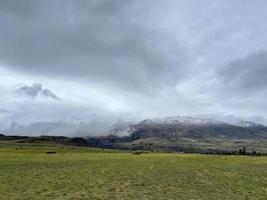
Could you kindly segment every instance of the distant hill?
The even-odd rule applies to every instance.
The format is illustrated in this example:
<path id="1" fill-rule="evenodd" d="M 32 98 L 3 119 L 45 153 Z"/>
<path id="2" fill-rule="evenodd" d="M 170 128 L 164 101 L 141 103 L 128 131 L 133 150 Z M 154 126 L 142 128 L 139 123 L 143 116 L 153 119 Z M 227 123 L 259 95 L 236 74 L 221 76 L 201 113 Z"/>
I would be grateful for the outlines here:
<path id="1" fill-rule="evenodd" d="M 71 138 L 60 136 L 41 136 L 37 137 L 19 136 L 9 136 L 1 134 L 0 135 L 0 141 L 14 141 L 17 143 L 22 143 L 20 144 L 27 143 L 38 143 L 55 144 L 59 144 L 66 145 L 83 147 L 87 147 L 88 145 L 88 141 L 83 138 L 77 137 Z"/>
<path id="2" fill-rule="evenodd" d="M 0 140 L 16 140 L 17 143 L 52 143 L 75 146 L 92 147 L 116 149 L 135 150 L 162 151 L 193 152 L 198 152 L 237 151 L 245 146 L 248 151 L 254 151 L 267 153 L 267 127 L 261 124 L 245 121 L 240 121 L 232 123 L 217 120 L 188 117 L 177 117 L 172 117 L 152 119 L 148 119 L 138 122 L 127 122 L 123 121 L 113 124 L 108 132 L 105 136 L 76 137 L 72 138 L 60 136 L 41 136 L 37 137 L 17 136 L 10 136 L 0 135 Z"/>
<path id="3" fill-rule="evenodd" d="M 192 152 L 221 151 L 235 151 L 245 146 L 252 151 L 255 150 L 263 152 L 267 152 L 267 127 L 263 125 L 252 122 L 241 121 L 237 124 L 232 124 L 225 122 L 214 120 L 189 117 L 170 117 L 166 118 L 149 119 L 134 123 L 130 123 L 127 125 L 124 121 L 123 125 L 115 124 L 110 131 L 110 135 L 103 137 L 87 137 L 88 143 L 92 146 L 110 148 L 151 150 L 184 151 Z"/>

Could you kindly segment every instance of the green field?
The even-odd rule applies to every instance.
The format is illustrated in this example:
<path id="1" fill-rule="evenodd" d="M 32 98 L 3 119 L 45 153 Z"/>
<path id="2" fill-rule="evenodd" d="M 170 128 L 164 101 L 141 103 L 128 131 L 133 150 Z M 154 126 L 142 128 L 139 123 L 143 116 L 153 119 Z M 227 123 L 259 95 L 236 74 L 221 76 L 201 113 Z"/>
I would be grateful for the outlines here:
<path id="1" fill-rule="evenodd" d="M 68 148 L 48 146 L 23 147 L 22 149 L 17 149 L 2 145 L 0 149 L 0 200 L 16 199 L 20 200 L 43 199 L 108 199 L 160 199 L 199 199 L 207 200 L 210 199 L 227 199 L 231 200 L 238 199 L 267 199 L 267 157 L 225 156 L 189 154 L 152 154 L 152 153 L 137 155 L 125 152 L 108 151 L 100 149 L 78 148 Z M 48 149 L 57 151 L 57 154 L 45 154 Z"/>

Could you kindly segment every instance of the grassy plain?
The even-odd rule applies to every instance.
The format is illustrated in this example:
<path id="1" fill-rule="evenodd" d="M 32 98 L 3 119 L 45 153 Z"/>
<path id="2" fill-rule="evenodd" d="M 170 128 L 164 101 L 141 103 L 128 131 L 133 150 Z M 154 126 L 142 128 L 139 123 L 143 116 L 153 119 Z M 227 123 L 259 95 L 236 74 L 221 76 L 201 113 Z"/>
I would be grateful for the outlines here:
<path id="1" fill-rule="evenodd" d="M 40 146 L 28 145 L 22 147 L 21 149 L 16 147 L 2 144 L 0 148 L 0 200 L 20 200 L 73 199 L 77 200 L 81 199 L 100 200 L 125 199 L 152 200 L 171 199 L 188 200 L 192 199 L 199 200 L 219 199 L 232 200 L 239 199 L 243 200 L 258 199 L 267 199 L 267 157 L 227 156 L 210 155 L 188 154 L 154 154 L 150 153 L 148 154 L 134 155 L 130 153 L 124 152 L 109 151 L 100 149 L 59 147 L 51 145 Z M 47 150 L 57 151 L 57 154 L 46 154 Z"/>

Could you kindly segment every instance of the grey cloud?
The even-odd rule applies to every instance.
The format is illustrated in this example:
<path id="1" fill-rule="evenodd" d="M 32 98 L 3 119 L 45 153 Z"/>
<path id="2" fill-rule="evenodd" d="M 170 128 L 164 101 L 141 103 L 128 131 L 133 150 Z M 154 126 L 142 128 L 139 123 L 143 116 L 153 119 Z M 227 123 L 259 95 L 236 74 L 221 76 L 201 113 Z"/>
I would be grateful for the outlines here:
<path id="1" fill-rule="evenodd" d="M 140 19 L 145 22 L 144 14 L 137 15 L 135 12 L 131 12 L 134 8 L 133 1 L 66 1 L 63 5 L 62 1 L 27 1 L 26 6 L 19 7 L 21 3 L 5 3 L 0 10 L 0 23 L 5 25 L 0 28 L 0 61 L 10 67 L 14 69 L 32 73 L 40 73 L 54 77 L 69 77 L 81 79 L 91 82 L 97 82 L 103 84 L 111 85 L 133 91 L 147 91 L 166 85 L 175 85 L 178 80 L 186 78 L 184 73 L 187 69 L 181 66 L 186 63 L 186 50 L 181 43 L 179 43 L 170 37 L 166 36 L 164 32 L 155 31 L 156 26 L 150 27 L 140 23 Z"/>
<path id="2" fill-rule="evenodd" d="M 53 92 L 48 89 L 42 87 L 42 85 L 38 83 L 35 83 L 30 86 L 24 85 L 16 89 L 16 93 L 28 96 L 28 97 L 35 98 L 38 96 L 48 97 L 53 99 L 56 100 L 60 100 L 60 98 L 56 96 Z"/>
<path id="3" fill-rule="evenodd" d="M 0 108 L 0 115 L 1 113 L 5 114 L 11 112 L 8 110 Z"/>
<path id="4" fill-rule="evenodd" d="M 1 117 L 9 122 L 16 121 L 20 124 L 33 123 L 37 120 L 42 121 L 61 121 L 66 116 L 80 117 L 86 121 L 89 113 L 95 113 L 98 119 L 108 116 L 113 119 L 119 117 L 128 118 L 131 112 L 134 118 L 148 118 L 175 115 L 188 115 L 205 112 L 212 113 L 221 112 L 241 116 L 250 116 L 261 115 L 267 118 L 266 111 L 266 70 L 267 28 L 262 20 L 267 18 L 267 1 L 260 1 L 204 0 L 200 1 L 194 0 L 71 0 L 43 0 L 0 0 L 0 85 L 0 101 L 1 107 L 13 111 L 9 114 L 2 114 Z M 54 90 L 56 94 L 40 86 L 27 85 L 21 90 L 22 96 L 14 95 L 13 86 L 18 80 L 29 83 L 37 81 Z M 49 97 L 34 100 L 22 98 L 24 95 L 33 98 L 40 96 Z M 57 99 L 59 95 L 62 101 L 50 101 L 49 98 Z"/>
<path id="5" fill-rule="evenodd" d="M 261 92 L 266 89 L 267 83 L 267 52 L 262 50 L 248 56 L 244 58 L 236 59 L 232 61 L 228 64 L 224 66 L 219 70 L 217 72 L 218 77 L 223 88 L 224 88 L 230 92 L 234 92 L 238 95 L 239 94 L 244 94 L 249 95 L 254 94 L 258 92 Z"/>

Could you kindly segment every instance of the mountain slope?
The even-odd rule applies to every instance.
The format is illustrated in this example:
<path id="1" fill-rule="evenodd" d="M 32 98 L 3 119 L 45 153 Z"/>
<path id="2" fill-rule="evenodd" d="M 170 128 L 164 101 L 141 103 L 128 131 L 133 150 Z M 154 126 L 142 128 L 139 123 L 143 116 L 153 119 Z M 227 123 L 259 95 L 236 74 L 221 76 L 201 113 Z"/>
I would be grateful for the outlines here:
<path id="1" fill-rule="evenodd" d="M 163 150 L 186 151 L 184 150 L 197 151 L 211 151 L 218 150 L 231 151 L 236 150 L 244 146 L 247 146 L 254 150 L 263 151 L 267 150 L 267 127 L 254 123 L 245 122 L 242 126 L 233 125 L 225 122 L 207 119 L 202 119 L 190 117 L 169 117 L 167 118 L 149 119 L 136 123 L 130 123 L 126 127 L 125 122 L 123 126 L 113 126 L 114 129 L 112 129 L 109 136 L 96 138 L 89 137 L 88 140 L 91 145 L 95 145 L 99 147 L 105 147 L 129 149 Z M 120 132 L 124 133 L 122 138 Z"/>

